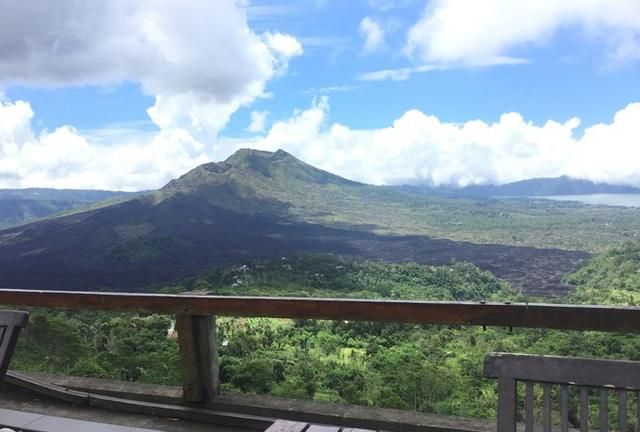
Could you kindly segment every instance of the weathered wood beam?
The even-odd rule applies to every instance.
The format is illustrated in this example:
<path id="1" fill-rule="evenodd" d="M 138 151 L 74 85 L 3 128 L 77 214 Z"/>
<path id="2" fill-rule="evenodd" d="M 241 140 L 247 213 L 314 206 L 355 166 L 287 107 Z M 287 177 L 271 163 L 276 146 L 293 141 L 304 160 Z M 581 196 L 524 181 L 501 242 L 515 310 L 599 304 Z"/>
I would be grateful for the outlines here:
<path id="1" fill-rule="evenodd" d="M 168 295 L 21 290 L 0 289 L 0 304 L 9 305 L 82 310 L 86 309 L 132 311 L 177 314 L 287 318 L 345 320 L 386 321 L 427 324 L 520 327 L 640 333 L 640 307 L 630 307 L 550 304 L 409 301 L 383 300 L 331 299 L 217 296 Z"/>
<path id="2" fill-rule="evenodd" d="M 2 385 L 3 379 L 6 373 L 12 356 L 17 344 L 18 337 L 22 328 L 25 327 L 28 321 L 29 314 L 25 312 L 15 311 L 0 311 L 0 386 Z"/>
<path id="3" fill-rule="evenodd" d="M 516 432 L 516 417 L 517 393 L 516 380 L 508 378 L 498 378 L 498 409 L 497 432 Z"/>
<path id="4" fill-rule="evenodd" d="M 5 376 L 4 381 L 15 386 L 32 391 L 38 394 L 47 396 L 52 398 L 69 402 L 78 406 L 89 405 L 89 394 L 86 392 L 71 390 L 65 388 L 58 385 L 49 383 L 41 380 L 31 378 L 19 372 L 9 371 Z"/>
<path id="5" fill-rule="evenodd" d="M 178 335 L 183 377 L 183 393 L 184 399 L 190 402 L 204 403 L 206 405 L 211 403 L 219 392 L 219 367 L 216 344 L 216 337 L 215 318 L 210 315 L 196 315 L 178 314 L 176 320 L 176 328 Z"/>

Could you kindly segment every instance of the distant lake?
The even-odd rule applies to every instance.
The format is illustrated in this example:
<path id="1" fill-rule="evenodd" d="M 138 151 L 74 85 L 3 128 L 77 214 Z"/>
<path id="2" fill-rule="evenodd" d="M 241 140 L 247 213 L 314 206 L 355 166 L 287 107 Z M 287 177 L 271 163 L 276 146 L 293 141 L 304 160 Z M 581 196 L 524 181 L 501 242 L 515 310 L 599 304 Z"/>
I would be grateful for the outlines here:
<path id="1" fill-rule="evenodd" d="M 540 198 L 561 201 L 576 201 L 587 204 L 600 205 L 634 207 L 640 207 L 640 194 L 586 194 L 584 195 L 562 195 L 546 196 L 530 197 L 533 198 Z"/>

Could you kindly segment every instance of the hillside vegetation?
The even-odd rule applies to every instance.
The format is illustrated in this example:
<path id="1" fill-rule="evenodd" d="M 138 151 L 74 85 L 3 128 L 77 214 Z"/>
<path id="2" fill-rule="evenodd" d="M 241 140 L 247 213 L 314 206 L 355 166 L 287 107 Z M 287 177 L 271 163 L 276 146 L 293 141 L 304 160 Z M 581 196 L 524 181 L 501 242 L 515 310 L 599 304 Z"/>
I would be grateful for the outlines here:
<path id="1" fill-rule="evenodd" d="M 374 262 L 356 262 L 325 255 L 309 255 L 300 257 L 282 258 L 268 262 L 248 261 L 240 266 L 221 269 L 217 268 L 204 272 L 199 276 L 174 287 L 175 292 L 190 290 L 216 295 L 270 295 L 304 297 L 334 297 L 371 298 L 453 300 L 476 301 L 507 298 L 517 293 L 506 283 L 498 280 L 490 273 L 468 263 L 458 263 L 448 266 L 427 266 L 415 263 L 397 264 L 386 264 Z M 165 292 L 172 287 L 163 287 Z"/>
<path id="2" fill-rule="evenodd" d="M 573 300 L 580 303 L 605 304 L 621 304 L 635 306 L 640 306 L 640 243 L 628 242 L 619 247 L 595 257 L 576 272 L 566 277 L 567 282 L 577 287 L 572 296 Z"/>
<path id="3" fill-rule="evenodd" d="M 482 361 L 488 351 L 505 351 L 640 360 L 640 336 L 587 332 L 566 332 L 542 330 L 404 325 L 343 321 L 218 318 L 221 377 L 225 390 L 407 409 L 430 413 L 492 418 L 496 415 L 496 383 L 482 378 Z M 190 289 L 218 294 L 253 295 L 298 295 L 446 300 L 519 300 L 521 295 L 507 284 L 472 265 L 434 266 L 345 261 L 334 257 L 309 256 L 268 261 L 248 261 L 244 265 L 211 270 L 180 284 L 164 287 L 160 291 L 175 293 Z M 37 310 L 20 343 L 13 366 L 22 369 L 178 385 L 180 381 L 178 347 L 175 339 L 168 336 L 173 317 L 89 312 L 73 313 Z M 615 289 L 603 294 L 593 289 L 611 282 L 635 297 L 640 290 L 637 280 L 639 244 L 632 244 L 595 258 L 567 279 L 576 285 L 575 295 L 563 301 L 616 303 L 622 298 Z"/>

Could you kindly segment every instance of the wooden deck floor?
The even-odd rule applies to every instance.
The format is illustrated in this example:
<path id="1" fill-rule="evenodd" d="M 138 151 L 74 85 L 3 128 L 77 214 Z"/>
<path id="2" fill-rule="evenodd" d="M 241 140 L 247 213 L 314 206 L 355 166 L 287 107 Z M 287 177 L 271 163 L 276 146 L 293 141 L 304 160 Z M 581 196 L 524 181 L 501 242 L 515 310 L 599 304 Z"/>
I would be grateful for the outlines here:
<path id="1" fill-rule="evenodd" d="M 191 431 L 196 432 L 264 432 L 277 419 L 311 423 L 315 425 L 339 425 L 368 430 L 427 432 L 495 432 L 495 423 L 486 420 L 422 414 L 403 410 L 382 409 L 333 403 L 299 400 L 261 395 L 226 393 L 217 396 L 214 405 L 208 410 L 183 406 L 182 392 L 179 387 L 164 386 L 57 375 L 13 373 L 6 380 L 4 390 L 0 394 L 0 407 L 8 409 L 62 417 L 171 432 Z M 35 393 L 29 382 L 43 383 L 65 391 L 71 391 L 78 396 L 65 401 L 42 396 L 42 392 Z M 216 414 L 230 414 L 236 418 L 254 418 L 249 422 L 228 422 L 225 416 L 223 426 L 217 424 Z M 119 403 L 123 398 L 139 405 L 133 406 Z M 88 405 L 87 396 L 93 401 Z"/>
<path id="2" fill-rule="evenodd" d="M 83 406 L 82 407 L 46 398 L 37 397 L 19 392 L 9 391 L 2 391 L 0 395 L 0 406 L 4 411 L 0 411 L 0 425 L 4 424 L 2 416 L 7 416 L 9 411 L 20 411 L 32 419 L 33 415 L 62 417 L 71 420 L 100 423 L 113 426 L 143 429 L 166 432 L 256 432 L 256 430 L 239 427 L 220 426 L 184 420 L 118 412 Z M 117 432 L 113 430 L 108 432 Z"/>
<path id="3" fill-rule="evenodd" d="M 121 426 L 90 421 L 73 419 L 30 412 L 11 410 L 0 408 L 0 426 L 18 431 L 27 432 L 57 432 L 61 431 L 70 432 L 159 432 L 157 430 L 127 426 Z"/>

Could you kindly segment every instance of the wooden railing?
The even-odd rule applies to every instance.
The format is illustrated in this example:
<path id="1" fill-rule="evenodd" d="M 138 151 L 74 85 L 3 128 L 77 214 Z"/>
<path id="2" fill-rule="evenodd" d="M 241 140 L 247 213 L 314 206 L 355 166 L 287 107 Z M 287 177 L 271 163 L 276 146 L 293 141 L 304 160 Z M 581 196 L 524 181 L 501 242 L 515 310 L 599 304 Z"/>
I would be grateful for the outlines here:
<path id="1" fill-rule="evenodd" d="M 9 362 L 15 348 L 20 331 L 27 324 L 28 318 L 28 314 L 23 312 L 13 311 L 0 311 L 0 386 L 8 367 Z"/>
<path id="2" fill-rule="evenodd" d="M 637 405 L 638 424 L 640 424 L 640 362 L 516 354 L 502 353 L 490 353 L 485 359 L 484 376 L 498 379 L 498 432 L 515 432 L 518 415 L 517 384 L 521 381 L 525 386 L 524 413 L 525 432 L 534 432 L 534 385 L 542 386 L 543 395 L 542 424 L 544 432 L 552 432 L 552 388 L 557 387 L 557 406 L 560 416 L 560 432 L 569 431 L 569 392 L 577 392 L 580 398 L 579 425 L 581 432 L 587 432 L 591 429 L 589 425 L 589 394 L 596 394 L 599 402 L 598 411 L 598 431 L 605 432 L 609 430 L 610 416 L 608 405 L 608 398 L 611 392 L 616 394 L 618 405 L 617 414 L 619 432 L 628 432 L 628 393 L 634 394 L 633 400 Z"/>
<path id="3" fill-rule="evenodd" d="M 379 321 L 442 325 L 465 325 L 542 328 L 572 330 L 594 330 L 614 332 L 640 333 L 640 308 L 548 304 L 410 301 L 261 297 L 242 297 L 141 294 L 49 291 L 0 289 L 0 305 L 53 308 L 80 310 L 86 309 L 120 311 L 130 311 L 173 314 L 177 316 L 176 323 L 184 380 L 183 386 L 185 400 L 206 403 L 212 400 L 219 391 L 218 367 L 216 345 L 215 316 L 271 317 L 278 318 Z"/>

